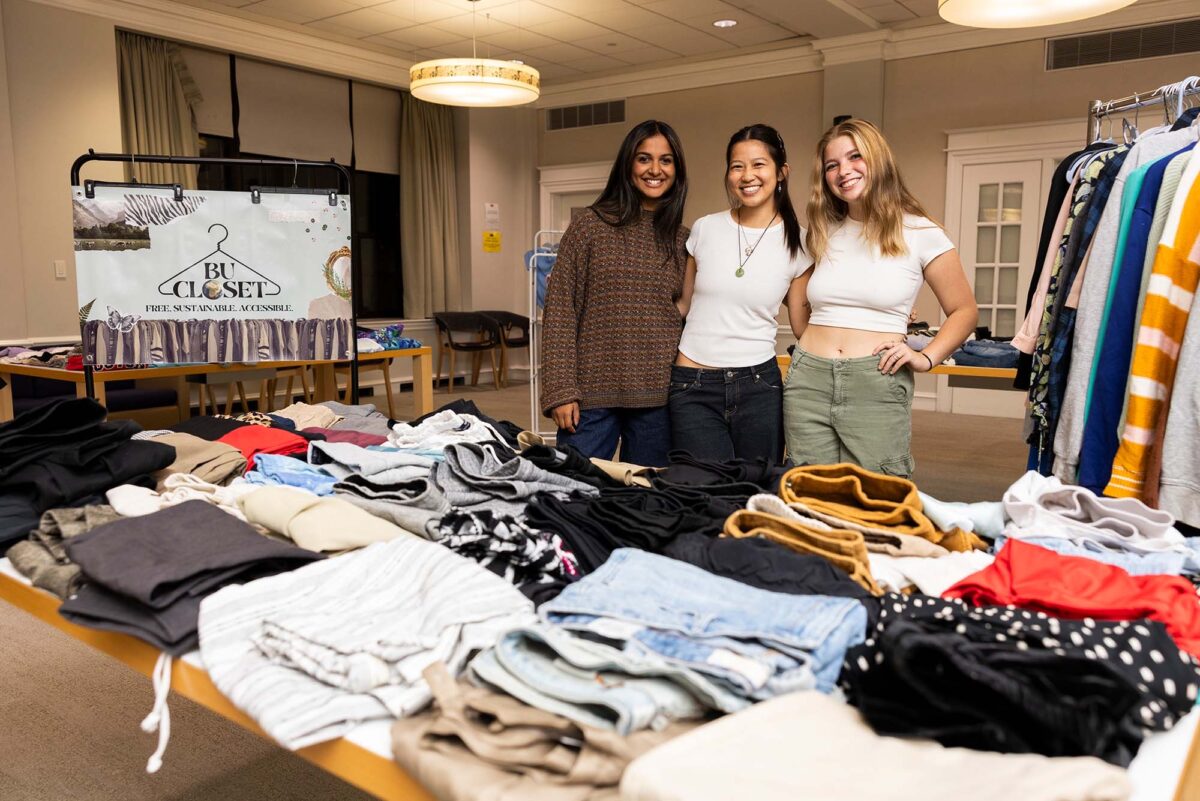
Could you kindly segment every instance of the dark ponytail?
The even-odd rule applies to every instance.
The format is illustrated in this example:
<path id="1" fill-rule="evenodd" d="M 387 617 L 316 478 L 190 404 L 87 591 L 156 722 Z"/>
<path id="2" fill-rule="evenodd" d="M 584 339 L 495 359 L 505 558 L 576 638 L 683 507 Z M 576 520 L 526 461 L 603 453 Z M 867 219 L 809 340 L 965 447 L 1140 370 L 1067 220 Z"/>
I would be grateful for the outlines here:
<path id="1" fill-rule="evenodd" d="M 776 166 L 777 173 L 783 174 L 782 168 L 787 162 L 786 150 L 782 137 L 772 126 L 760 123 L 744 127 L 735 133 L 728 142 L 726 153 L 726 163 L 728 168 L 734 146 L 740 142 L 753 140 L 764 144 Z M 784 226 L 785 241 L 791 257 L 795 258 L 803 249 L 803 245 L 798 217 L 791 200 L 787 176 L 779 178 L 776 189 L 776 207 Z"/>

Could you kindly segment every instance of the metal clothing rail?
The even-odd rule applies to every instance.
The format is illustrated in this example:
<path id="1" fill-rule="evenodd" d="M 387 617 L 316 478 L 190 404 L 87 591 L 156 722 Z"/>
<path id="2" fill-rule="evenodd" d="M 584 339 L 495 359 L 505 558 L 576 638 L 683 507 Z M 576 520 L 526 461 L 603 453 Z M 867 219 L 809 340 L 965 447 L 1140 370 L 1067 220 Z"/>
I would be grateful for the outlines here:
<path id="1" fill-rule="evenodd" d="M 293 182 L 300 167 L 335 171 L 338 177 L 338 191 L 350 198 L 353 217 L 353 170 L 331 159 L 327 162 L 292 159 L 197 157 L 147 154 L 109 153 L 97 153 L 90 148 L 87 153 L 78 157 L 72 164 L 70 172 L 71 187 L 80 185 L 80 171 L 83 166 L 92 162 L 179 164 L 235 166 L 292 166 L 295 170 Z M 351 301 L 351 347 L 349 356 L 351 363 L 350 375 L 351 403 L 357 404 L 359 399 L 359 383 L 357 367 L 357 316 Z M 358 230 L 351 219 L 351 287 L 360 286 L 360 260 Z M 84 368 L 86 394 L 90 399 L 95 397 L 93 367 L 86 364 Z M 90 185 L 142 187 L 161 186 L 134 182 L 111 182 L 89 181 Z M 174 190 L 178 200 L 184 190 L 178 184 L 164 185 Z M 251 187 L 251 193 L 272 190 L 265 187 Z M 312 190 L 295 187 L 296 193 L 311 193 Z"/>
<path id="2" fill-rule="evenodd" d="M 1191 76 L 1179 82 L 1158 87 L 1153 90 L 1107 101 L 1093 100 L 1089 109 L 1091 142 L 1099 139 L 1101 121 L 1111 115 L 1153 106 L 1162 106 L 1166 122 L 1170 123 L 1182 113 L 1184 98 L 1200 96 L 1200 76 Z M 1174 104 L 1174 113 L 1172 116 L 1172 104 Z"/>
<path id="3" fill-rule="evenodd" d="M 538 257 L 549 248 L 556 248 L 563 233 L 559 230 L 544 229 L 536 231 L 532 241 L 532 251 L 526 267 L 529 271 L 530 367 L 530 431 L 546 438 L 556 437 L 557 428 L 542 429 L 540 423 L 542 416 L 540 404 L 542 331 L 541 310 L 538 301 Z"/>

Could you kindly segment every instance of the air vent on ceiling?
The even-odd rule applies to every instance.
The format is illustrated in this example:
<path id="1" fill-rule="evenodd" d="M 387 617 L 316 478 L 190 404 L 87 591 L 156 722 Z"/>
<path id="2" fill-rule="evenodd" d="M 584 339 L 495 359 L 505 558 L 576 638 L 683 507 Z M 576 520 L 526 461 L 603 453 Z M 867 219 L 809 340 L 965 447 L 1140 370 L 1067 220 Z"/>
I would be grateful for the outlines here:
<path id="1" fill-rule="evenodd" d="M 1141 59 L 1200 51 L 1200 18 L 1136 28 L 1129 28 L 1047 40 L 1046 59 L 1046 70 L 1055 70 L 1137 59 Z"/>
<path id="2" fill-rule="evenodd" d="M 546 120 L 546 129 L 550 131 L 625 122 L 625 100 L 619 100 L 548 109 Z"/>

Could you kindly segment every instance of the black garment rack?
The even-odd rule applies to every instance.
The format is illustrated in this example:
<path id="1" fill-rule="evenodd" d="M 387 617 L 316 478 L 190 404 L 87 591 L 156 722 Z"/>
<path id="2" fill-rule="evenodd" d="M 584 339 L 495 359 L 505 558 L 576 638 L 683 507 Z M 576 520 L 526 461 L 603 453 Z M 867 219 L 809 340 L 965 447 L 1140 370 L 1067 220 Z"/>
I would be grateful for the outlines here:
<path id="1" fill-rule="evenodd" d="M 293 192 L 303 194 L 335 192 L 347 196 L 351 202 L 351 214 L 353 218 L 353 170 L 331 159 L 327 162 L 290 159 L 197 157 L 116 153 L 96 153 L 92 148 L 73 162 L 70 172 L 71 186 L 80 186 L 80 168 L 91 162 L 145 163 L 234 166 L 238 165 L 273 166 L 292 166 L 297 172 L 301 168 L 332 170 L 338 175 L 338 190 L 316 190 L 301 188 L 252 187 L 248 191 L 253 195 L 257 192 Z M 357 366 L 357 318 L 353 302 L 351 306 L 351 322 L 350 379 L 351 403 L 357 404 L 359 399 L 359 386 Z M 83 184 L 89 193 L 94 186 L 116 186 L 166 188 L 174 190 L 176 199 L 181 198 L 185 190 L 178 184 L 155 184 L 128 182 L 87 181 Z M 360 286 L 360 261 L 358 231 L 351 219 L 351 287 Z M 92 365 L 84 365 L 85 387 L 87 397 L 95 399 L 94 372 Z"/>

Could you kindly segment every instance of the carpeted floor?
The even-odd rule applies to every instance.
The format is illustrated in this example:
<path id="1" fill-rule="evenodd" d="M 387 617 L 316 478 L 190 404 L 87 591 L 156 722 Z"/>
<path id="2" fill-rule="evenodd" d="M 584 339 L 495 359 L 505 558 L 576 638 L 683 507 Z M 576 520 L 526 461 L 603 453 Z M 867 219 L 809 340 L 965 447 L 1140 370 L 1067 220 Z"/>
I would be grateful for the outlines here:
<path id="1" fill-rule="evenodd" d="M 0 601 L 0 686 L 7 688 L 0 698 L 0 798 L 4 801 L 279 801 L 286 799 L 367 799 L 366 795 L 253 734 L 178 696 L 171 696 L 172 737 L 162 770 L 151 777 L 144 772 L 145 761 L 155 746 L 155 736 L 143 734 L 138 726 L 153 702 L 149 679 Z M 1025 457 L 1020 420 L 915 412 L 913 423 L 913 451 L 918 463 L 917 482 L 923 490 L 946 500 L 993 500 L 1024 471 Z M 455 396 L 472 398 L 487 414 L 527 425 L 529 416 L 528 385 L 515 384 L 505 390 L 478 389 L 434 394 L 438 405 Z"/>

